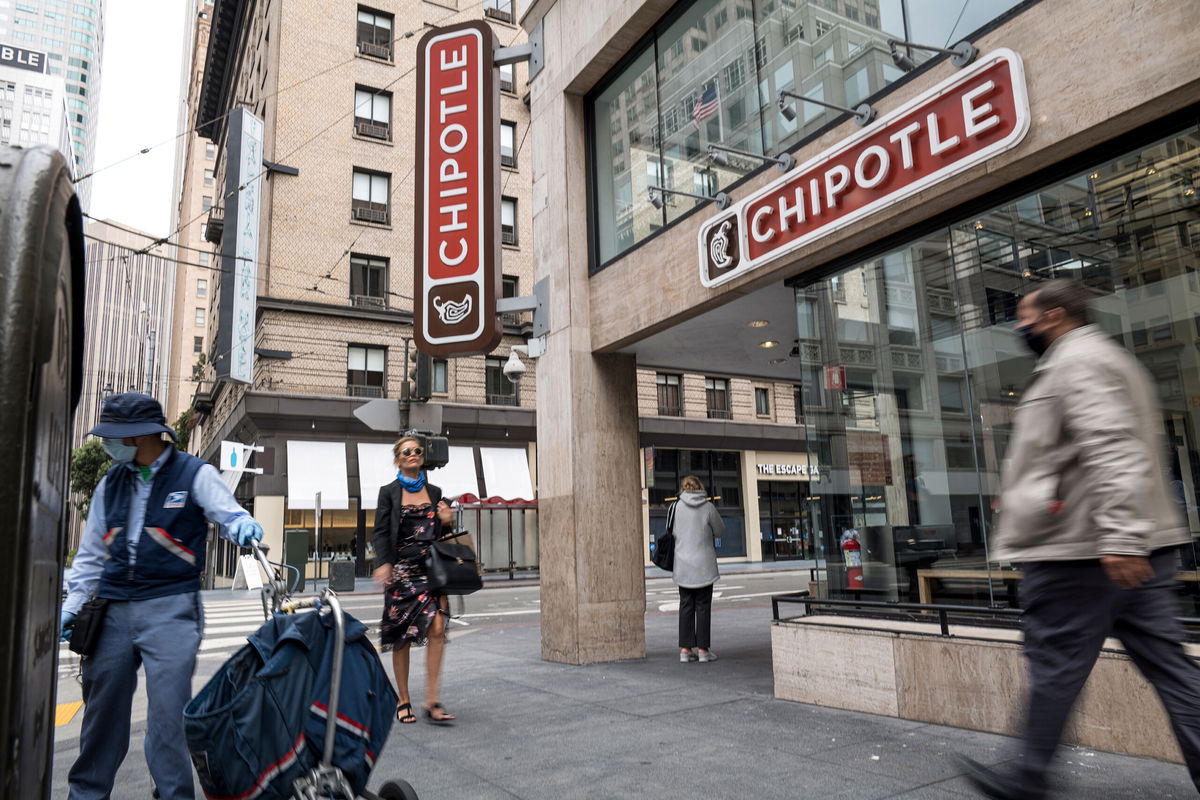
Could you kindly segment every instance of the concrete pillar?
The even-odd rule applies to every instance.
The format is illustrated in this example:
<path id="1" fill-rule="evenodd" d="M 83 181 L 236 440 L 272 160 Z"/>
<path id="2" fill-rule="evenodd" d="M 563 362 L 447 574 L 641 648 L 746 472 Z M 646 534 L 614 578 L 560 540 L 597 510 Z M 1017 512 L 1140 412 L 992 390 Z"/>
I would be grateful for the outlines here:
<path id="1" fill-rule="evenodd" d="M 583 98 L 559 93 L 539 96 L 538 80 L 533 82 L 533 227 L 536 278 L 550 277 L 550 333 L 536 372 L 538 405 L 537 423 L 540 542 L 542 657 L 547 660 L 575 664 L 645 657 L 645 603 L 635 365 L 632 355 L 595 355 L 591 352 L 587 230 L 587 193 L 584 172 L 578 165 L 585 163 Z"/>

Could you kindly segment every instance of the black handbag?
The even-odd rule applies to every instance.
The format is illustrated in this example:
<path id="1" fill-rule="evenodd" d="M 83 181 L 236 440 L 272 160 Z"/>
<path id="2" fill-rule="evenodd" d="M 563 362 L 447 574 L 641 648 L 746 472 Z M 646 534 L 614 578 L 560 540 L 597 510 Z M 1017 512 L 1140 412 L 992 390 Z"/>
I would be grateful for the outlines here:
<path id="1" fill-rule="evenodd" d="M 482 580 L 479 574 L 475 553 L 469 546 L 442 541 L 435 541 L 430 545 L 426 558 L 426 569 L 429 588 L 435 593 L 445 595 L 465 595 L 470 594 L 482 588 Z"/>
<path id="2" fill-rule="evenodd" d="M 667 512 L 667 519 L 666 532 L 656 539 L 654 550 L 651 558 L 654 564 L 664 570 L 669 572 L 673 571 L 674 559 L 675 538 L 673 533 L 676 504 L 672 503 Z"/>
<path id="3" fill-rule="evenodd" d="M 105 616 L 108 600 L 104 598 L 95 598 L 83 604 L 72 625 L 72 631 L 68 646 L 71 651 L 82 656 L 90 656 L 95 650 L 98 643 Z"/>

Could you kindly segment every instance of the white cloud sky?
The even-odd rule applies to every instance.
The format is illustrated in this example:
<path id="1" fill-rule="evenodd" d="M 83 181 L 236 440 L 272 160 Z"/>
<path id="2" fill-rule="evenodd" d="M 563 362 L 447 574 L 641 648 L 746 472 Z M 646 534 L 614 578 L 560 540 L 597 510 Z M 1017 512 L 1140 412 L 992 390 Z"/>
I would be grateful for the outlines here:
<path id="1" fill-rule="evenodd" d="M 182 60 L 185 54 L 184 23 L 192 5 L 191 0 L 107 0 L 95 168 L 100 171 L 93 180 L 90 213 L 161 237 L 169 233 L 173 195 L 174 162 L 179 119 Z M 115 164 L 142 149 L 157 145 L 150 153 Z"/>

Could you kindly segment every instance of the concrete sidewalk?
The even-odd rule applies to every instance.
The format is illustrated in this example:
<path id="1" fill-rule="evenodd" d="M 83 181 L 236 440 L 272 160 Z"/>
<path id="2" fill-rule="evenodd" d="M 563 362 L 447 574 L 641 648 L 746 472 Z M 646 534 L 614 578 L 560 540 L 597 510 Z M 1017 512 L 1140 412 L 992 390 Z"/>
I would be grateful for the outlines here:
<path id="1" fill-rule="evenodd" d="M 812 797 L 857 800 L 895 797 L 933 799 L 973 797 L 951 756 L 957 753 L 993 764 L 1011 757 L 1013 742 L 1006 737 L 774 700 L 769 643 L 769 605 L 714 610 L 714 649 L 721 658 L 713 664 L 680 664 L 675 645 L 676 617 L 672 614 L 647 615 L 648 659 L 580 667 L 541 662 L 538 624 L 454 629 L 447 654 L 442 700 L 459 718 L 453 727 L 396 724 L 371 780 L 372 789 L 393 776 L 410 780 L 423 799 L 444 798 L 450 800 L 703 797 L 754 800 Z M 1080 749 L 1065 749 L 1056 775 L 1066 798 L 1196 798 L 1186 772 L 1180 765 Z M 142 751 L 143 724 L 137 728 L 114 798 L 149 798 L 150 787 Z M 55 797 L 65 796 L 65 775 L 78 743 L 64 740 L 57 746 Z M 423 701 L 424 653 L 418 649 L 412 666 L 414 702 Z"/>

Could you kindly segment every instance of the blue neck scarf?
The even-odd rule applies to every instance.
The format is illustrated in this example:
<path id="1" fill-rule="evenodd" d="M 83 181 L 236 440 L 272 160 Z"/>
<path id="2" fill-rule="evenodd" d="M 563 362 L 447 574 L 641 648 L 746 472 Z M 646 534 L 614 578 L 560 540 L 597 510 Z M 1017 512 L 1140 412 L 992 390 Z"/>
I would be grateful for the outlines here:
<path id="1" fill-rule="evenodd" d="M 402 472 L 397 472 L 397 477 L 404 490 L 410 493 L 417 493 L 424 489 L 426 485 L 426 476 L 424 471 L 421 471 L 416 479 L 406 477 Z"/>

